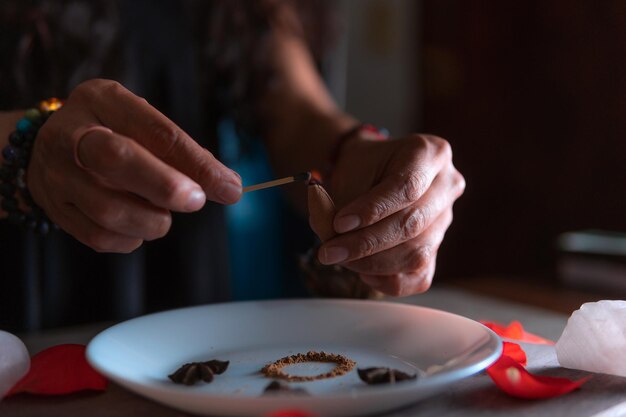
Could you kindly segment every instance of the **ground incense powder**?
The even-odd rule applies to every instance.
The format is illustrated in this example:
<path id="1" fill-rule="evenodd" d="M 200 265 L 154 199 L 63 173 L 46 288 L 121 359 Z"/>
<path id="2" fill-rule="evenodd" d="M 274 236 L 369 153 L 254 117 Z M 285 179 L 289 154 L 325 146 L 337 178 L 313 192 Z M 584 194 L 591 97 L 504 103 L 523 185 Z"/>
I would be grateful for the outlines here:
<path id="1" fill-rule="evenodd" d="M 300 353 L 284 357 L 263 367 L 261 371 L 266 377 L 282 379 L 293 382 L 298 382 L 311 381 L 331 378 L 343 375 L 351 371 L 355 367 L 356 362 L 342 355 L 323 352 L 310 351 L 305 354 Z M 337 365 L 331 371 L 317 375 L 307 376 L 291 375 L 284 372 L 283 368 L 287 366 L 299 363 L 304 363 L 307 362 L 317 362 L 334 363 Z"/>

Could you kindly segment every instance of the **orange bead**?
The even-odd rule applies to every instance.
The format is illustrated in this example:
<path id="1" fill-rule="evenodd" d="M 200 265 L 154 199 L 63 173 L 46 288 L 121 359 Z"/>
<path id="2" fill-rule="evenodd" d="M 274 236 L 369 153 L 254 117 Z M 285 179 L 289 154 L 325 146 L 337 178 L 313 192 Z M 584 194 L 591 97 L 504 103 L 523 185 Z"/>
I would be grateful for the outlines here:
<path id="1" fill-rule="evenodd" d="M 60 100 L 56 98 L 51 98 L 47 100 L 42 100 L 39 107 L 42 112 L 52 112 L 57 110 L 61 108 L 63 104 L 64 103 Z"/>

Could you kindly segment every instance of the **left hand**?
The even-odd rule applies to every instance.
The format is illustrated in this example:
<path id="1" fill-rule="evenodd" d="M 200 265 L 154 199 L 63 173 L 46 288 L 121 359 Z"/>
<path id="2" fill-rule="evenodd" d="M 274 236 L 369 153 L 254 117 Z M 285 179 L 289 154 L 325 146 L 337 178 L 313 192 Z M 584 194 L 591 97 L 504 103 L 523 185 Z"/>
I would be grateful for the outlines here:
<path id="1" fill-rule="evenodd" d="M 465 180 L 452 164 L 452 151 L 448 142 L 436 136 L 417 134 L 399 139 L 382 141 L 360 136 L 350 139 L 343 145 L 331 179 L 330 192 L 338 209 L 334 222 L 334 229 L 340 235 L 323 243 L 317 255 L 322 264 L 340 264 L 358 273 L 363 281 L 371 287 L 389 295 L 402 296 L 426 291 L 430 286 L 435 269 L 437 251 L 452 220 L 452 208 L 454 201 L 464 192 Z"/>

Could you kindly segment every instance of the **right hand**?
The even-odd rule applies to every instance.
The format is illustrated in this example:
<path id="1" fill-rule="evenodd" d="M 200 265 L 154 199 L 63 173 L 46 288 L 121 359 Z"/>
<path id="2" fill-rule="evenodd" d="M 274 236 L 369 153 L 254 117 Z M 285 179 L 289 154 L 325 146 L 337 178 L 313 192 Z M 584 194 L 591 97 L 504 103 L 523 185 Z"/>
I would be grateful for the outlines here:
<path id="1" fill-rule="evenodd" d="M 171 211 L 192 212 L 201 209 L 207 199 L 224 204 L 232 204 L 239 200 L 242 191 L 241 178 L 217 160 L 210 152 L 199 145 L 179 127 L 153 107 L 115 81 L 97 79 L 83 82 L 71 94 L 62 108 L 55 112 L 41 128 L 34 146 L 27 174 L 27 185 L 34 200 L 56 224 L 83 243 L 99 252 L 129 253 L 146 241 L 162 237 L 169 231 L 171 224 Z M 95 130 L 77 138 L 75 132 L 93 125 L 107 127 L 113 131 Z"/>

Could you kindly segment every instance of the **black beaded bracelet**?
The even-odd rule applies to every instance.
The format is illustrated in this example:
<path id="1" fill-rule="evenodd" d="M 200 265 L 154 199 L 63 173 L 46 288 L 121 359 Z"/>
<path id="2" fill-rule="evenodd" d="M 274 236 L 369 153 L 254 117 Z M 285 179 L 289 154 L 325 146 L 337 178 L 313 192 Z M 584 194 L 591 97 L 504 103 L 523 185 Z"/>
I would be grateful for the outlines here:
<path id="1" fill-rule="evenodd" d="M 9 135 L 9 144 L 2 150 L 3 162 L 0 168 L 0 185 L 1 207 L 8 215 L 8 220 L 15 224 L 21 225 L 40 234 L 47 234 L 51 227 L 56 227 L 48 218 L 41 208 L 36 205 L 27 189 L 25 181 L 25 174 L 28 166 L 33 145 L 38 131 L 52 113 L 62 107 L 62 102 L 54 97 L 50 99 L 42 101 L 37 108 L 32 108 L 26 111 L 24 117 L 17 122 L 15 131 Z M 20 209 L 19 197 L 29 207 L 29 211 L 25 212 Z"/>

